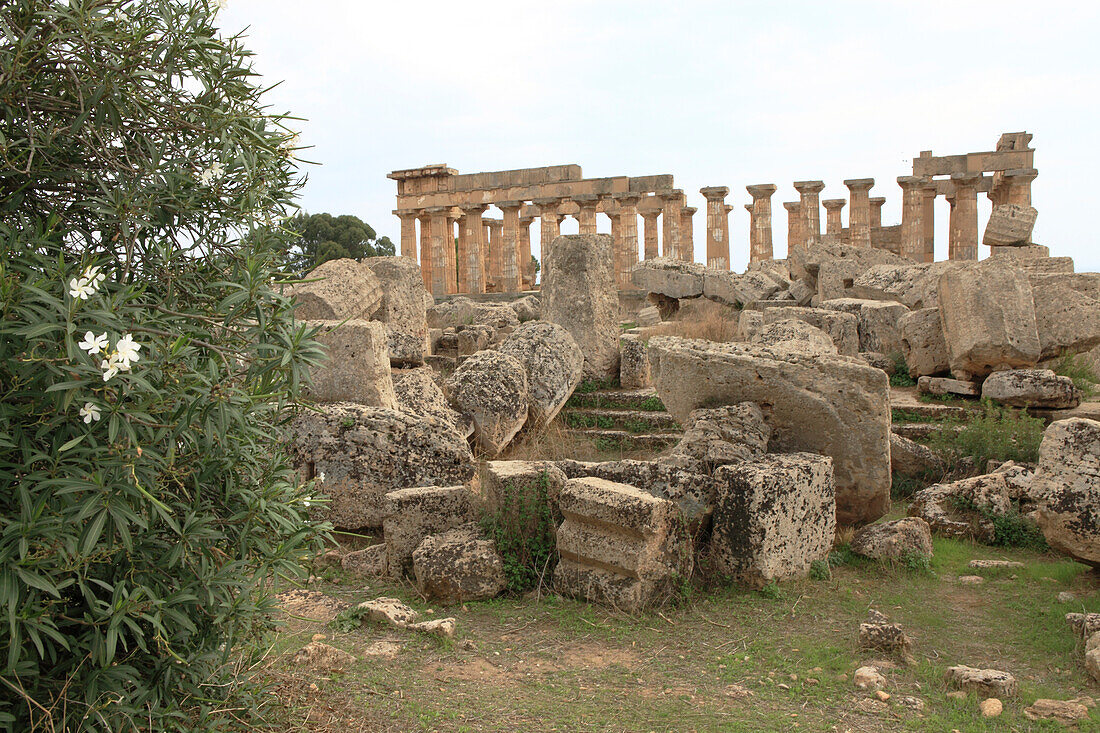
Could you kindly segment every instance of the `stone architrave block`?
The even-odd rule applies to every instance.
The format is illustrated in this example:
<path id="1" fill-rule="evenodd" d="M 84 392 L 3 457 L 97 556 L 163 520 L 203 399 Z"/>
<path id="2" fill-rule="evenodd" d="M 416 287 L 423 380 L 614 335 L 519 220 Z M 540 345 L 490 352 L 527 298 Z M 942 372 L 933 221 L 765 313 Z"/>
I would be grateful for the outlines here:
<path id="1" fill-rule="evenodd" d="M 807 323 L 823 331 L 831 337 L 839 353 L 846 356 L 856 356 L 860 350 L 860 342 L 858 332 L 859 319 L 853 314 L 820 308 L 807 308 L 794 306 L 768 308 L 764 313 L 764 325 L 793 318 Z"/>
<path id="2" fill-rule="evenodd" d="M 1006 246 L 1021 246 L 1029 244 L 1031 236 L 1037 217 L 1037 210 L 1033 207 L 1014 204 L 999 204 L 993 208 L 983 236 L 983 244 L 993 247 Z"/>
<path id="3" fill-rule="evenodd" d="M 383 529 L 386 546 L 388 568 L 391 575 L 399 580 L 412 571 L 413 553 L 428 535 L 440 534 L 470 522 L 473 518 L 470 491 L 463 486 L 429 487 L 392 490 L 385 495 Z"/>
<path id="4" fill-rule="evenodd" d="M 677 584 L 691 576 L 693 561 L 689 538 L 680 511 L 672 501 L 659 498 L 632 486 L 590 477 L 568 480 L 560 495 L 560 506 L 565 519 L 558 531 L 557 543 L 560 559 L 554 571 L 554 586 L 561 594 L 610 605 L 631 613 L 650 607 L 662 605 L 672 599 Z"/>
<path id="5" fill-rule="evenodd" d="M 383 288 L 381 303 L 375 318 L 386 324 L 391 365 L 396 367 L 405 366 L 421 366 L 424 361 L 424 344 L 427 333 L 426 310 L 423 297 L 424 287 L 420 268 L 412 257 L 367 257 L 361 264 L 377 277 Z"/>
<path id="6" fill-rule="evenodd" d="M 631 281 L 637 288 L 648 293 L 655 293 L 676 299 L 697 297 L 703 294 L 704 266 L 698 263 L 669 258 L 659 257 L 638 262 L 631 270 Z"/>
<path id="7" fill-rule="evenodd" d="M 646 388 L 651 386 L 652 381 L 646 343 L 636 335 L 623 333 L 620 337 L 620 386 L 624 389 L 632 390 Z"/>
<path id="8" fill-rule="evenodd" d="M 359 320 L 351 320 L 346 322 L 322 321 L 305 321 L 307 327 L 321 327 L 315 338 L 323 347 L 328 358 L 326 362 L 312 370 L 312 383 L 308 389 L 313 400 L 324 403 L 349 402 L 396 410 L 397 404 L 391 376 L 387 333 L 384 324 Z"/>
<path id="9" fill-rule="evenodd" d="M 297 303 L 294 316 L 299 320 L 341 321 L 351 319 L 367 320 L 378 310 L 383 298 L 383 286 L 375 275 L 356 260 L 344 258 L 324 262 L 305 276 L 303 280 L 309 281 L 290 287 L 289 294 Z"/>
<path id="10" fill-rule="evenodd" d="M 806 453 L 768 455 L 753 461 L 720 467 L 715 472 L 718 493 L 714 512 L 711 556 L 716 571 L 746 585 L 760 587 L 770 582 L 807 574 L 812 562 L 826 557 L 832 548 L 836 527 L 836 506 L 832 467 L 830 457 Z"/>

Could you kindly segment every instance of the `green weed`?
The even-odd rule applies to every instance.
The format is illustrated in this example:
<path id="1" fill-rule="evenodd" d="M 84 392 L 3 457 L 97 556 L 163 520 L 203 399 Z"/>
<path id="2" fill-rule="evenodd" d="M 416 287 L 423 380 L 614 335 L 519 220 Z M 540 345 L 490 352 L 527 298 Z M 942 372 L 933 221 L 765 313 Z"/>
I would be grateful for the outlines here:
<path id="1" fill-rule="evenodd" d="M 830 580 L 832 576 L 831 568 L 827 560 L 815 560 L 811 563 L 809 577 L 813 580 Z"/>
<path id="2" fill-rule="evenodd" d="M 956 467 L 964 457 L 971 457 L 977 467 L 984 467 L 989 460 L 1031 462 L 1036 462 L 1045 424 L 1041 419 L 1031 417 L 1026 411 L 998 405 L 984 399 L 981 404 L 981 413 L 966 423 L 956 417 L 943 420 L 942 429 L 932 435 L 928 445 L 943 456 L 950 467 Z"/>
<path id="3" fill-rule="evenodd" d="M 890 376 L 890 382 L 891 386 L 900 387 L 911 387 L 917 383 L 909 376 L 909 369 L 903 354 L 899 352 L 895 352 L 889 356 L 894 361 L 895 370 L 894 374 Z"/>
<path id="4" fill-rule="evenodd" d="M 1050 366 L 1056 374 L 1071 378 L 1077 388 L 1084 397 L 1090 397 L 1096 393 L 1100 377 L 1084 355 L 1065 352 Z"/>
<path id="5" fill-rule="evenodd" d="M 507 481 L 502 488 L 499 505 L 495 510 L 487 511 L 478 521 L 485 535 L 494 541 L 503 560 L 508 591 L 518 593 L 531 589 L 542 580 L 549 577 L 557 561 L 556 534 L 556 522 L 549 499 L 549 476 L 543 471 L 534 482 L 517 485 Z"/>

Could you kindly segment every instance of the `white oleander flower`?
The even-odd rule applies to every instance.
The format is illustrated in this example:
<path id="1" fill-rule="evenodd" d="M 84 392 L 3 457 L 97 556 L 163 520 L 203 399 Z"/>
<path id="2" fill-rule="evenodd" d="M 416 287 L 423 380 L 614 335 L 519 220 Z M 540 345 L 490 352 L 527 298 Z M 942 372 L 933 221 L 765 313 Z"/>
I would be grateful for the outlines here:
<path id="1" fill-rule="evenodd" d="M 69 284 L 69 296 L 82 300 L 86 300 L 95 293 L 95 287 L 85 279 L 81 278 L 73 278 Z"/>
<path id="2" fill-rule="evenodd" d="M 311 504 L 312 499 L 313 498 L 308 496 L 303 499 L 303 506 L 308 508 Z"/>
<path id="3" fill-rule="evenodd" d="M 85 269 L 85 270 L 81 277 L 93 286 L 97 286 L 104 281 L 106 276 L 100 272 L 100 266 L 94 266 Z"/>
<path id="4" fill-rule="evenodd" d="M 140 350 L 141 346 L 133 341 L 133 337 L 129 334 L 125 334 L 116 343 L 115 350 L 115 354 L 121 366 L 121 369 L 125 371 L 130 369 L 132 362 L 137 362 L 140 358 L 137 352 Z"/>
<path id="5" fill-rule="evenodd" d="M 118 359 L 117 353 L 112 353 L 108 358 L 101 361 L 100 368 L 103 372 L 103 381 L 106 382 L 113 378 L 121 371 L 128 369 L 128 365 L 123 365 Z"/>
<path id="6" fill-rule="evenodd" d="M 325 474 L 323 471 L 319 473 L 317 479 L 318 477 L 319 482 L 323 484 L 325 481 Z"/>
<path id="7" fill-rule="evenodd" d="M 200 182 L 204 185 L 209 185 L 215 180 L 224 175 L 224 168 L 220 162 L 214 162 L 200 174 Z"/>
<path id="8" fill-rule="evenodd" d="M 101 412 L 99 407 L 91 402 L 86 402 L 84 406 L 79 411 L 79 415 L 82 417 L 85 424 L 89 424 L 94 421 L 99 421 L 101 418 Z"/>
<path id="9" fill-rule="evenodd" d="M 78 346 L 89 353 L 89 355 L 94 355 L 106 349 L 109 344 L 108 338 L 106 332 L 96 337 L 92 331 L 87 331 L 83 341 L 79 342 Z"/>

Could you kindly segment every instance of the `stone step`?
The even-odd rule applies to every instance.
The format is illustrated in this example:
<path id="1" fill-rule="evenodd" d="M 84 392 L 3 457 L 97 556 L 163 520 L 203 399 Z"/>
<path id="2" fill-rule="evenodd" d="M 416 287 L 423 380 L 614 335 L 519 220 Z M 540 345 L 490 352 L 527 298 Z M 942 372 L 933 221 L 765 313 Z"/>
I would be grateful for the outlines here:
<path id="1" fill-rule="evenodd" d="M 681 426 L 666 412 L 608 408 L 564 408 L 561 414 L 563 421 L 569 428 L 580 429 L 598 428 L 624 430 L 631 433 L 682 432 Z"/>
<path id="2" fill-rule="evenodd" d="M 635 434 L 620 430 L 598 429 L 569 429 L 571 434 L 595 441 L 601 441 L 612 444 L 621 445 L 628 449 L 662 450 L 676 444 L 681 436 L 677 433 L 651 433 Z"/>
<path id="3" fill-rule="evenodd" d="M 631 409 L 649 412 L 665 412 L 665 407 L 652 387 L 638 390 L 598 390 L 590 392 L 574 392 L 567 404 L 567 408 L 622 409 Z"/>
<path id="4" fill-rule="evenodd" d="M 891 429 L 894 434 L 913 440 L 920 440 L 929 437 L 947 426 L 934 423 L 896 423 L 891 426 Z M 962 425 L 947 429 L 952 429 L 957 433 L 963 426 Z"/>

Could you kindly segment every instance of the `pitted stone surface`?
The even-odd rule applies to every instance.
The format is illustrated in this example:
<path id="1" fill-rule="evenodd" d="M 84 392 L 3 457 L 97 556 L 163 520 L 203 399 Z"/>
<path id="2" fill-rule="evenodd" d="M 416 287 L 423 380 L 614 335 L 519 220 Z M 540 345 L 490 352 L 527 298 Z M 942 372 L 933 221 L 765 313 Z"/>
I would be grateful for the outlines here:
<path id="1" fill-rule="evenodd" d="M 703 294 L 703 278 L 704 268 L 702 264 L 662 257 L 642 261 L 633 266 L 630 274 L 632 283 L 638 288 L 648 293 L 657 293 L 674 299 L 698 297 Z"/>
<path id="2" fill-rule="evenodd" d="M 469 417 L 474 424 L 474 439 L 490 458 L 499 455 L 526 422 L 529 410 L 527 377 L 524 367 L 515 357 L 496 351 L 478 351 L 465 360 L 445 383 L 452 406 L 460 413 Z"/>
<path id="3" fill-rule="evenodd" d="M 691 412 L 684 434 L 680 441 L 671 451 L 671 460 L 665 459 L 666 463 L 699 473 L 710 473 L 719 466 L 758 459 L 766 453 L 771 432 L 758 405 L 752 402 L 744 402 L 737 405 L 706 409 L 698 409 Z"/>
<path id="4" fill-rule="evenodd" d="M 498 329 L 516 327 L 519 323 L 515 310 L 508 303 L 489 303 L 477 302 L 462 296 L 430 306 L 426 313 L 427 323 L 430 328 L 453 328 L 463 325 L 486 325 Z"/>
<path id="5" fill-rule="evenodd" d="M 569 478 L 594 477 L 617 483 L 627 484 L 659 498 L 670 500 L 677 505 L 693 534 L 704 526 L 713 509 L 716 483 L 710 476 L 684 469 L 661 460 L 649 461 L 627 459 L 618 461 L 597 462 L 560 461 L 556 463 Z"/>
<path id="6" fill-rule="evenodd" d="M 473 433 L 472 421 L 451 408 L 435 378 L 435 371 L 428 366 L 410 369 L 395 369 L 390 372 L 399 411 L 422 417 L 431 417 L 450 425 L 465 438 Z"/>
<path id="7" fill-rule="evenodd" d="M 976 382 L 944 377 L 921 376 L 918 380 L 918 391 L 923 394 L 944 395 L 976 396 L 980 395 L 980 388 Z"/>
<path id="8" fill-rule="evenodd" d="M 840 354 L 848 356 L 856 356 L 860 349 L 858 330 L 858 318 L 848 313 L 828 310 L 820 308 L 806 308 L 793 306 L 769 308 L 764 312 L 764 325 L 790 319 L 801 320 L 823 331 L 830 336 Z"/>
<path id="9" fill-rule="evenodd" d="M 307 327 L 322 327 L 315 338 L 323 347 L 329 360 L 311 370 L 312 383 L 309 388 L 309 394 L 316 402 L 353 402 L 370 406 L 396 409 L 397 404 L 390 373 L 390 363 L 385 326 L 381 323 L 358 320 L 351 320 L 343 323 L 331 321 L 305 321 Z"/>
<path id="10" fill-rule="evenodd" d="M 1051 370 L 1035 369 L 998 371 L 992 374 L 984 381 L 981 393 L 983 397 L 1008 405 L 1022 407 L 1041 407 L 1062 409 L 1076 407 L 1080 402 L 1080 395 L 1071 378 L 1057 375 Z"/>
<path id="11" fill-rule="evenodd" d="M 822 302 L 820 308 L 848 313 L 856 317 L 860 352 L 873 352 L 889 355 L 903 352 L 898 322 L 900 318 L 910 312 L 908 308 L 899 303 L 853 298 L 842 298 Z"/>
<path id="12" fill-rule="evenodd" d="M 1046 429 L 1040 448 L 1039 466 L 1029 485 L 1032 496 L 1040 500 L 1036 519 L 1048 543 L 1055 549 L 1094 567 L 1100 567 L 1100 422 L 1081 418 L 1074 418 L 1055 422 Z"/>
<path id="13" fill-rule="evenodd" d="M 719 343 L 664 336 L 651 338 L 649 351 L 656 389 L 670 414 L 682 424 L 688 421 L 691 411 L 700 407 L 751 401 L 760 405 L 773 432 L 768 449 L 773 452 L 810 451 L 833 457 L 838 521 L 844 524 L 864 524 L 884 515 L 889 508 L 890 474 L 889 442 L 890 428 L 889 384 L 885 373 L 853 358 L 839 356 L 795 355 L 764 347 L 735 343 Z"/>
<path id="14" fill-rule="evenodd" d="M 387 561 L 390 575 L 397 579 L 403 579 L 412 569 L 414 551 L 427 536 L 440 533 L 464 525 L 473 519 L 470 492 L 463 486 L 409 488 L 391 491 L 385 495 L 383 531 L 387 550 Z"/>
<path id="15" fill-rule="evenodd" d="M 624 389 L 641 389 L 651 386 L 652 381 L 646 343 L 635 334 L 622 334 L 620 338 L 620 386 Z"/>
<path id="16" fill-rule="evenodd" d="M 768 323 L 766 319 L 761 319 L 765 324 L 750 337 L 750 343 L 792 353 L 815 354 L 838 354 L 837 349 L 830 335 L 802 320 L 790 318 Z"/>
<path id="17" fill-rule="evenodd" d="M 426 537 L 413 552 L 413 569 L 418 589 L 424 595 L 446 604 L 493 598 L 504 590 L 506 584 L 503 563 L 493 542 L 480 536 L 475 525 L 467 525 L 443 533 Z"/>
<path id="18" fill-rule="evenodd" d="M 860 529 L 852 539 L 851 549 L 858 554 L 880 560 L 904 560 L 910 556 L 929 558 L 934 554 L 930 526 L 920 517 L 907 517 L 899 520 L 868 525 Z"/>
<path id="19" fill-rule="evenodd" d="M 759 300 L 768 299 L 778 292 L 781 286 L 767 273 L 750 271 L 742 274 L 733 273 L 728 271 L 707 269 L 704 274 L 702 294 L 708 299 L 730 306 L 743 305 Z"/>
<path id="20" fill-rule="evenodd" d="M 994 697 L 999 698 L 1015 697 L 1018 691 L 1018 685 L 1013 675 L 1003 671 L 992 669 L 979 669 L 963 665 L 958 665 L 948 668 L 945 674 L 945 679 L 948 685 L 967 692 L 973 692 L 984 698 Z"/>
<path id="21" fill-rule="evenodd" d="M 938 308 L 925 308 L 902 315 L 898 322 L 901 349 L 912 378 L 935 375 L 947 372 L 949 368 L 948 353 Z"/>
<path id="22" fill-rule="evenodd" d="M 746 585 L 760 587 L 769 582 L 808 573 L 811 563 L 826 557 L 832 547 L 836 526 L 836 506 L 831 458 L 807 453 L 789 454 L 771 454 L 754 461 L 720 467 L 715 473 L 718 492 L 713 519 L 711 555 L 716 571 Z"/>
<path id="23" fill-rule="evenodd" d="M 460 484 L 473 477 L 475 467 L 467 441 L 449 425 L 431 417 L 420 417 L 402 412 L 347 403 L 321 406 L 320 411 L 302 411 L 291 424 L 291 454 L 298 469 L 310 478 L 324 474 L 323 490 L 331 503 L 318 509 L 318 513 L 339 528 L 352 530 L 382 527 L 384 495 L 395 487 Z"/>
<path id="24" fill-rule="evenodd" d="M 363 260 L 362 265 L 373 273 L 382 285 L 383 295 L 375 319 L 386 324 L 390 361 L 392 366 L 418 366 L 423 364 L 424 344 L 427 333 L 426 311 L 423 297 L 424 287 L 420 268 L 411 257 L 368 257 Z"/>
<path id="25" fill-rule="evenodd" d="M 994 206 L 986 226 L 983 237 L 983 244 L 993 247 L 1010 246 L 1022 246 L 1028 244 L 1037 218 L 1037 211 L 1034 207 L 1015 204 L 1001 204 Z"/>
<path id="26" fill-rule="evenodd" d="M 1042 359 L 1054 358 L 1066 352 L 1085 352 L 1100 345 L 1100 273 L 1053 274 L 1029 273 L 1028 278 L 1031 285 Z"/>
<path id="27" fill-rule="evenodd" d="M 920 477 L 935 472 L 943 472 L 946 467 L 942 458 L 928 447 L 902 436 L 891 433 L 891 447 L 890 451 L 892 472 L 896 474 L 907 476 Z"/>
<path id="28" fill-rule="evenodd" d="M 1002 474 L 988 474 L 948 483 L 936 484 L 917 492 L 914 496 L 908 511 L 909 516 L 922 518 L 935 533 L 955 537 L 970 537 L 987 542 L 994 540 L 995 529 L 991 516 L 1008 514 L 1011 508 L 1008 488 Z"/>
<path id="29" fill-rule="evenodd" d="M 498 348 L 501 353 L 512 356 L 523 366 L 527 377 L 528 397 L 528 426 L 539 427 L 547 425 L 555 418 L 582 378 L 584 356 L 576 342 L 565 328 L 557 324 L 540 321 L 533 321 L 520 325 Z"/>
<path id="30" fill-rule="evenodd" d="M 289 295 L 298 303 L 294 316 L 299 320 L 343 321 L 349 319 L 367 319 L 377 311 L 383 298 L 383 287 L 375 275 L 356 260 L 344 258 L 324 262 L 305 276 L 302 280 L 315 280 L 290 287 Z"/>

